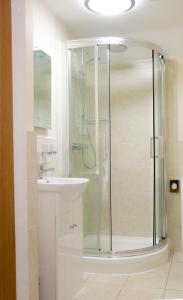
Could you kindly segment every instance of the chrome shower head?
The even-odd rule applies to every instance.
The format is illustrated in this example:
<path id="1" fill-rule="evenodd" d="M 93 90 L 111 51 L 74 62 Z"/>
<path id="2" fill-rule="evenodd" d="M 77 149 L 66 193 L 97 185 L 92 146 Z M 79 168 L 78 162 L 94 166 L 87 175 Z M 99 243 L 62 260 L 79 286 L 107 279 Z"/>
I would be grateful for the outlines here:
<path id="1" fill-rule="evenodd" d="M 127 45 L 121 44 L 112 44 L 110 47 L 111 52 L 118 53 L 127 51 L 128 47 Z"/>

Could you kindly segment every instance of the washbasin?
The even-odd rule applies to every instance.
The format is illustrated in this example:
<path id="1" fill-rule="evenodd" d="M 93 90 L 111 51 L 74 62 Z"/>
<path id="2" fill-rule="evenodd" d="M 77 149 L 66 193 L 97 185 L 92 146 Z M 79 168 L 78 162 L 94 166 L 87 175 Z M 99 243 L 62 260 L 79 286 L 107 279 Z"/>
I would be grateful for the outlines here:
<path id="1" fill-rule="evenodd" d="M 48 178 L 38 179 L 37 183 L 38 185 L 38 190 L 41 192 L 53 192 L 58 193 L 65 199 L 71 199 L 76 198 L 81 196 L 85 189 L 89 181 L 89 179 L 85 178 L 66 178 L 50 177 L 46 177 Z"/>

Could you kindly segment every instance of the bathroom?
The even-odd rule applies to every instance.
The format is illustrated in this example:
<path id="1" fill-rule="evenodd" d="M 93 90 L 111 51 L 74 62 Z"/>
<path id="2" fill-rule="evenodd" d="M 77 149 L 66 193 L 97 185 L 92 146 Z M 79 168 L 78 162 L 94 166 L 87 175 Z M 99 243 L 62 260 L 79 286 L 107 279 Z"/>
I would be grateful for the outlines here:
<path id="1" fill-rule="evenodd" d="M 7 29 L 10 43 L 2 51 L 0 64 L 9 70 L 12 61 L 12 72 L 9 76 L 9 81 L 2 77 L 10 86 L 0 86 L 6 98 L 10 99 L 13 114 L 3 106 L 2 123 L 10 122 L 10 126 L 0 126 L 3 133 L 0 142 L 0 154 L 3 171 L 1 192 L 3 204 L 0 208 L 2 228 L 8 228 L 8 233 L 2 231 L 3 241 L 0 256 L 8 259 L 2 267 L 2 288 L 1 300 L 85 300 L 103 299 L 107 300 L 138 299 L 183 299 L 183 237 L 182 220 L 183 216 L 181 187 L 183 183 L 183 90 L 182 86 L 183 72 L 183 42 L 181 38 L 183 31 L 182 11 L 183 5 L 182 0 L 126 0 L 107 2 L 103 1 L 65 0 L 2 0 L 0 11 L 4 12 L 0 19 L 7 18 L 1 26 L 9 22 L 1 37 L 7 42 Z M 116 11 L 114 5 L 124 4 L 123 9 Z M 14 159 L 14 174 L 12 167 Z"/>

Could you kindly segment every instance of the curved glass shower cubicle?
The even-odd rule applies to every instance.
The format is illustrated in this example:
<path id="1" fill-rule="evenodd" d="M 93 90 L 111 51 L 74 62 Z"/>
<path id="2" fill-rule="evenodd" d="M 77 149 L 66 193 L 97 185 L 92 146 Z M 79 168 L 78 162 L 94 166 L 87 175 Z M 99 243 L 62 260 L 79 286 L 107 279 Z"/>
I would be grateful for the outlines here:
<path id="1" fill-rule="evenodd" d="M 164 130 L 164 56 L 152 45 L 133 42 L 119 38 L 105 38 L 88 40 L 70 41 L 68 45 L 69 61 L 69 118 L 70 132 L 69 136 L 70 152 L 70 175 L 77 177 L 86 177 L 90 179 L 90 184 L 84 198 L 84 247 L 85 255 L 108 255 L 112 254 L 119 255 L 149 250 L 156 246 L 161 246 L 166 238 L 166 206 L 165 183 L 165 153 Z"/>

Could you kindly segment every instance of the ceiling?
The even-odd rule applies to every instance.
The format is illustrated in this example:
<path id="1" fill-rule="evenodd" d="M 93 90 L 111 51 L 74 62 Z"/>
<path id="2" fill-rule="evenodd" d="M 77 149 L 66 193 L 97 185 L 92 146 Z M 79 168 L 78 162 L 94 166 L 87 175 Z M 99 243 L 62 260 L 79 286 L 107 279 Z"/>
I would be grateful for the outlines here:
<path id="1" fill-rule="evenodd" d="M 73 35 L 73 38 L 82 38 L 100 36 L 127 36 L 133 38 L 144 39 L 159 44 L 166 51 L 174 55 L 178 51 L 183 53 L 183 41 L 179 40 L 182 35 L 183 37 L 183 0 L 136 0 L 136 5 L 134 9 L 118 16 L 108 17 L 95 14 L 87 10 L 83 4 L 84 0 L 43 0 L 47 5 L 62 21 Z M 177 46 L 175 51 L 175 45 Z"/>

